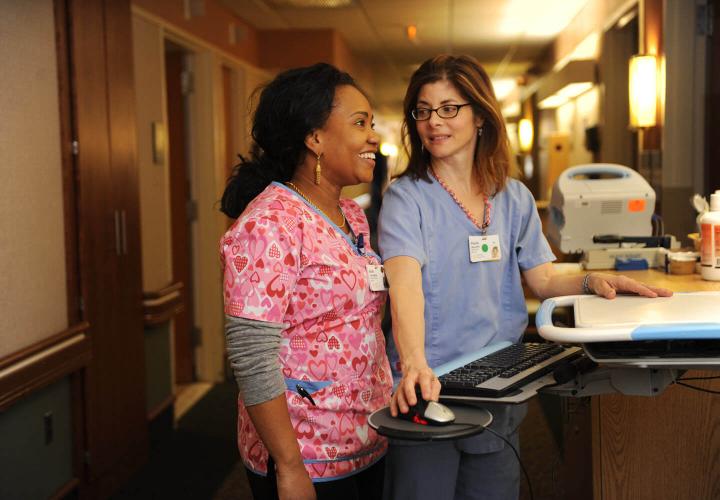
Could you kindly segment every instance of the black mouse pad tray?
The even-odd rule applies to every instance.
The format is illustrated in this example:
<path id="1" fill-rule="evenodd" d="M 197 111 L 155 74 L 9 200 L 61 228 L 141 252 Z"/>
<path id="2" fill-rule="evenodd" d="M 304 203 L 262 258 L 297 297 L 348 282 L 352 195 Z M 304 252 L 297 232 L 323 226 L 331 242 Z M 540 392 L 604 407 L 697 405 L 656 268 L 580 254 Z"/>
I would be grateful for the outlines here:
<path id="1" fill-rule="evenodd" d="M 493 416 L 487 409 L 459 404 L 446 404 L 453 412 L 456 418 L 454 423 L 442 426 L 426 425 L 419 424 L 391 416 L 389 406 L 373 412 L 368 419 L 369 425 L 381 435 L 392 438 L 416 441 L 429 441 L 452 440 L 469 437 L 481 432 L 493 421 Z"/>

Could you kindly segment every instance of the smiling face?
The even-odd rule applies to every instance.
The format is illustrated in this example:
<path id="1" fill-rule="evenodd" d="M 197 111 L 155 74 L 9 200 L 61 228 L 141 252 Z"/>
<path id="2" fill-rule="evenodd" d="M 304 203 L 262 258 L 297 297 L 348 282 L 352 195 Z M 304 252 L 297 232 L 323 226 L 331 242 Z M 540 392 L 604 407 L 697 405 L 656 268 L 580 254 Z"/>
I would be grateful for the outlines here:
<path id="1" fill-rule="evenodd" d="M 471 106 L 463 106 L 458 110 L 458 114 L 453 118 L 441 118 L 434 110 L 428 120 L 416 121 L 417 131 L 424 147 L 435 160 L 447 160 L 468 162 L 472 164 L 477 138 L 477 129 L 483 125 L 483 119 L 475 115 Z M 422 108 L 435 109 L 445 105 L 460 105 L 465 104 L 469 101 L 464 98 L 452 83 L 444 79 L 423 85 L 419 91 L 416 108 Z"/>
<path id="2" fill-rule="evenodd" d="M 333 108 L 324 127 L 314 132 L 322 153 L 321 160 L 322 174 L 329 182 L 338 186 L 345 186 L 372 181 L 375 162 L 375 154 L 378 150 L 379 138 L 373 128 L 371 107 L 367 99 L 359 90 L 352 86 L 344 85 L 336 89 Z"/>

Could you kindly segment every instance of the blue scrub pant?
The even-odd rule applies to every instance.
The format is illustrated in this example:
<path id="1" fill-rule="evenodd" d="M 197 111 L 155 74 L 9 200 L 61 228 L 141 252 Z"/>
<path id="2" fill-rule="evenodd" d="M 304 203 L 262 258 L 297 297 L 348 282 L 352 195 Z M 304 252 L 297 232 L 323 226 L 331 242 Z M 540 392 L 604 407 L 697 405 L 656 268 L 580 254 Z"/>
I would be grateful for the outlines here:
<path id="1" fill-rule="evenodd" d="M 384 500 L 510 500 L 517 499 L 519 495 L 520 467 L 515 455 L 509 446 L 486 431 L 481 435 L 456 441 L 426 442 L 415 442 L 391 440 L 386 460 Z M 506 437 L 519 452 L 519 425 L 526 411 L 525 405 L 519 405 L 497 419 L 491 427 Z"/>

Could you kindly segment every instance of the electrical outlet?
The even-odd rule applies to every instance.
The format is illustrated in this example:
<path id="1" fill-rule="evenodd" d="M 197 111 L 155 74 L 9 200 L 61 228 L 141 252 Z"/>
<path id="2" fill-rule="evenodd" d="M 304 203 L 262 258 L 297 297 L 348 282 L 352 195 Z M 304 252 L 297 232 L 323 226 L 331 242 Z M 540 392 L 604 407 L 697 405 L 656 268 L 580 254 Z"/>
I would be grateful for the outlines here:
<path id="1" fill-rule="evenodd" d="M 53 440 L 54 436 L 53 421 L 53 416 L 52 412 L 48 412 L 43 415 L 44 433 L 45 445 L 49 445 Z"/>

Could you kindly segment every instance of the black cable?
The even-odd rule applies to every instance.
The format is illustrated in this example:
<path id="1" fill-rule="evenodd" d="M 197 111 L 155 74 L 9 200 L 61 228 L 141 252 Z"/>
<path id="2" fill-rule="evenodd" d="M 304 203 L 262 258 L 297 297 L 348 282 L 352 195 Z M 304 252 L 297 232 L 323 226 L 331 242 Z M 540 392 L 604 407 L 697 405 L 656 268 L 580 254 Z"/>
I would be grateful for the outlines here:
<path id="1" fill-rule="evenodd" d="M 720 391 L 711 390 L 684 383 L 677 381 L 676 384 L 685 387 L 696 390 L 702 392 L 713 394 L 720 394 Z"/>
<path id="2" fill-rule="evenodd" d="M 485 430 L 490 432 L 494 435 L 503 440 L 512 450 L 515 455 L 522 470 L 525 476 L 528 486 L 530 499 L 534 500 L 534 497 L 531 483 L 530 478 L 516 449 L 510 441 L 500 434 L 488 427 L 485 427 Z"/>
<path id="3" fill-rule="evenodd" d="M 701 380 L 707 380 L 720 379 L 720 376 L 708 376 L 704 377 L 686 377 L 688 378 L 683 377 L 676 380 L 678 381 Z"/>
<path id="4" fill-rule="evenodd" d="M 482 427 L 484 431 L 488 431 L 499 438 L 503 440 L 511 449 L 515 455 L 527 482 L 530 496 L 530 500 L 534 500 L 534 496 L 533 494 L 532 487 L 529 475 L 523 464 L 518 452 L 511 442 L 506 438 L 489 427 L 480 425 L 476 423 L 464 422 L 460 422 L 456 421 L 451 425 L 458 425 L 471 428 Z"/>

